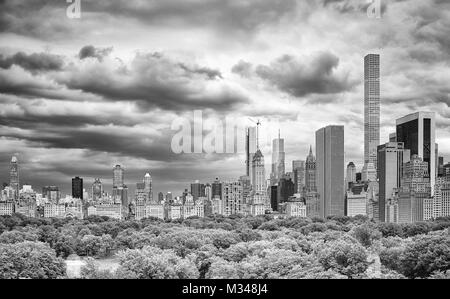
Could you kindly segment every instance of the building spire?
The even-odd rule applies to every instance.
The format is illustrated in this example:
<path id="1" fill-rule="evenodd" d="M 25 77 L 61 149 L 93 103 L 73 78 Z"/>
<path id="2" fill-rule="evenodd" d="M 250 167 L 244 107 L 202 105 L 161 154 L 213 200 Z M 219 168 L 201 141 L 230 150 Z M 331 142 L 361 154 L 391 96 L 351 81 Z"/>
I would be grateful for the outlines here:
<path id="1" fill-rule="evenodd" d="M 312 145 L 310 145 L 309 155 L 312 155 Z"/>

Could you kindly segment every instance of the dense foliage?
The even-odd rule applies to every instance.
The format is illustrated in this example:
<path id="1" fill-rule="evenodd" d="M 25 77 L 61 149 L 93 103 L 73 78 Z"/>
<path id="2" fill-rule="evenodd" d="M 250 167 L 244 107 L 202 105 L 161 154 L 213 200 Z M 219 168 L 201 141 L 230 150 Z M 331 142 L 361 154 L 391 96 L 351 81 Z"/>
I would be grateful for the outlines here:
<path id="1" fill-rule="evenodd" d="M 433 221 L 413 224 L 374 223 L 361 216 L 349 217 L 273 219 L 269 216 L 243 217 L 236 215 L 228 217 L 214 216 L 203 218 L 196 217 L 168 222 L 152 218 L 139 221 L 118 221 L 102 217 L 90 217 L 84 220 L 70 219 L 34 219 L 15 214 L 11 216 L 0 216 L 0 278 L 65 278 L 65 266 L 64 259 L 74 253 L 88 260 L 81 271 L 82 278 L 214 278 L 373 278 L 449 278 L 450 268 L 450 217 L 437 219 Z M 118 257 L 120 266 L 114 271 L 100 269 L 95 259 L 113 255 Z"/>

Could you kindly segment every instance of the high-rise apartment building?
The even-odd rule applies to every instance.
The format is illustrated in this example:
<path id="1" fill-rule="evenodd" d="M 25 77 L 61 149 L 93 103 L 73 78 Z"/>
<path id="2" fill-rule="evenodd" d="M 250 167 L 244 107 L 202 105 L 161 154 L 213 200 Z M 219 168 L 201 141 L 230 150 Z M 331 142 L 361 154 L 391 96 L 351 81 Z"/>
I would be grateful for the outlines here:
<path id="1" fill-rule="evenodd" d="M 222 184 L 222 199 L 224 214 L 227 216 L 234 214 L 239 214 L 243 212 L 243 189 L 241 184 L 238 180 L 237 182 L 226 182 Z"/>
<path id="2" fill-rule="evenodd" d="M 13 156 L 11 160 L 10 167 L 10 186 L 13 192 L 13 199 L 17 201 L 19 198 L 19 191 L 20 187 L 19 180 L 19 164 L 18 160 L 16 156 Z"/>
<path id="3" fill-rule="evenodd" d="M 305 161 L 299 160 L 296 160 L 292 161 L 292 170 L 294 178 L 295 192 L 293 193 L 300 193 L 302 192 L 304 187 L 305 187 Z"/>
<path id="4" fill-rule="evenodd" d="M 191 183 L 191 193 L 193 197 L 194 202 L 195 201 L 200 197 L 204 197 L 206 196 L 205 191 L 205 185 L 196 180 L 194 183 Z"/>
<path id="5" fill-rule="evenodd" d="M 218 177 L 214 181 L 211 186 L 212 190 L 212 198 L 215 198 L 217 196 L 220 198 L 222 198 L 222 184 Z"/>
<path id="6" fill-rule="evenodd" d="M 72 197 L 75 198 L 83 200 L 83 179 L 79 177 L 74 177 L 76 178 L 72 178 Z"/>
<path id="7" fill-rule="evenodd" d="M 284 176 L 285 172 L 285 158 L 284 143 L 284 139 L 280 138 L 280 133 L 277 138 L 273 140 L 272 153 L 272 169 L 270 179 L 271 177 L 271 185 L 275 184 Z"/>
<path id="8" fill-rule="evenodd" d="M 388 143 L 378 146 L 378 167 L 377 171 L 379 180 L 379 221 L 386 222 L 386 205 L 390 199 L 394 199 L 394 191 L 400 187 L 403 170 L 403 165 L 410 160 L 410 150 L 405 148 L 403 142 L 388 142 Z"/>
<path id="9" fill-rule="evenodd" d="M 346 216 L 353 217 L 358 215 L 362 215 L 367 216 L 367 192 L 365 184 L 353 184 L 351 188 L 346 192 L 347 206 L 347 211 Z"/>
<path id="10" fill-rule="evenodd" d="M 435 112 L 422 112 L 422 111 L 407 115 L 401 118 L 396 120 L 396 134 L 397 142 L 404 142 L 404 148 L 410 150 L 411 156 L 418 155 L 422 160 L 428 164 L 429 177 L 430 179 L 432 194 L 434 188 L 436 176 L 436 170 L 435 165 L 436 161 L 435 156 Z"/>
<path id="11" fill-rule="evenodd" d="M 348 189 L 349 187 L 349 183 L 355 183 L 356 181 L 356 167 L 354 163 L 353 162 L 349 162 L 347 166 L 346 175 L 345 188 Z"/>
<path id="12" fill-rule="evenodd" d="M 424 220 L 424 203 L 431 198 L 431 192 L 430 179 L 428 169 L 428 163 L 424 161 L 417 155 L 412 155 L 410 161 L 403 164 L 403 174 L 401 180 L 401 186 L 398 193 L 398 219 L 399 223 L 412 223 Z"/>
<path id="13" fill-rule="evenodd" d="M 344 190 L 344 171 L 345 167 L 344 160 L 344 126 L 329 125 L 316 131 L 316 176 L 317 190 L 319 197 L 320 216 L 324 218 L 331 215 L 342 216 L 345 214 Z"/>
<path id="14" fill-rule="evenodd" d="M 148 173 L 146 173 L 143 180 L 144 184 L 144 189 L 145 191 L 148 195 L 148 200 L 151 202 L 153 202 L 153 193 L 152 178 L 150 174 Z"/>
<path id="15" fill-rule="evenodd" d="M 380 143 L 380 54 L 369 54 L 364 57 L 364 167 L 367 168 L 367 164 L 371 162 L 375 168 L 377 165 L 377 147 Z"/>
<path id="16" fill-rule="evenodd" d="M 113 169 L 113 188 L 116 187 L 120 187 L 124 185 L 124 167 L 123 169 L 120 165 L 116 165 Z"/>
<path id="17" fill-rule="evenodd" d="M 290 178 L 284 177 L 279 180 L 278 184 L 277 193 L 277 198 L 278 204 L 282 203 L 287 202 L 289 198 L 295 194 L 295 184 Z"/>
<path id="18" fill-rule="evenodd" d="M 94 181 L 94 182 L 92 185 L 92 197 L 93 201 L 97 201 L 101 199 L 102 199 L 103 193 L 103 187 L 101 182 L 99 178 L 95 178 Z"/>

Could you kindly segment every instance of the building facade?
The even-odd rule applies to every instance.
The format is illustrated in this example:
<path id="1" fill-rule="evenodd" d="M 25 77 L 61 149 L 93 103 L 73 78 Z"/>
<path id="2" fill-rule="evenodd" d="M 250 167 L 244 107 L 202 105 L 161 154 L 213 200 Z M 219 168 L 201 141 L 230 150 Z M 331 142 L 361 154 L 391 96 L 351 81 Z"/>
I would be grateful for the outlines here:
<path id="1" fill-rule="evenodd" d="M 373 167 L 377 167 L 377 147 L 380 143 L 380 54 L 369 54 L 364 57 L 364 167 L 367 167 L 367 163 L 372 163 Z"/>
<path id="2" fill-rule="evenodd" d="M 345 167 L 344 162 L 344 126 L 328 126 L 316 131 L 316 174 L 317 190 L 319 197 L 319 206 L 320 216 L 324 218 L 331 215 L 344 216 L 345 212 L 344 191 L 344 171 Z"/>

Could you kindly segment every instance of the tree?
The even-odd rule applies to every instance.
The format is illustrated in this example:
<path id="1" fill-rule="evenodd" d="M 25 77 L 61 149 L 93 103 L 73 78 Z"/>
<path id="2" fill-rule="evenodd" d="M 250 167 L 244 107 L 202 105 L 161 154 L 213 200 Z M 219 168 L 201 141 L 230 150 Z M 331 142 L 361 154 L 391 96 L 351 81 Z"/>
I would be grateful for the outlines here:
<path id="1" fill-rule="evenodd" d="M 18 243 L 26 241 L 37 241 L 39 236 L 35 233 L 23 231 L 13 230 L 14 231 L 9 231 L 3 232 L 0 236 L 0 243 L 4 243 L 11 244 Z"/>
<path id="2" fill-rule="evenodd" d="M 352 243 L 341 240 L 336 241 L 327 242 L 318 253 L 319 261 L 321 263 L 325 270 L 331 269 L 349 277 L 352 278 L 366 271 L 369 264 L 367 260 L 368 255 L 364 247 L 356 243 Z"/>
<path id="3" fill-rule="evenodd" d="M 88 258 L 85 265 L 81 267 L 80 274 L 82 279 L 112 279 L 116 278 L 115 274 L 108 270 L 100 270 L 98 266 L 93 258 Z"/>
<path id="4" fill-rule="evenodd" d="M 116 272 L 119 278 L 155 279 L 198 279 L 199 273 L 195 265 L 191 260 L 177 256 L 173 250 L 164 250 L 154 247 L 147 246 L 142 249 L 137 249 L 127 250 L 119 254 L 120 265 Z"/>
<path id="5" fill-rule="evenodd" d="M 412 242 L 407 245 L 401 257 L 401 271 L 406 277 L 413 278 L 420 277 L 422 278 L 427 277 L 436 271 L 445 271 L 450 269 L 450 238 L 443 234 L 439 235 L 420 235 L 415 237 Z"/>
<path id="6" fill-rule="evenodd" d="M 110 252 L 113 248 L 114 244 L 113 240 L 110 235 L 104 234 L 106 235 L 99 236 L 89 235 L 85 235 L 80 241 L 78 245 L 77 250 L 79 255 L 93 256 L 102 257 L 108 256 Z"/>
<path id="7" fill-rule="evenodd" d="M 216 260 L 215 261 L 211 263 L 209 270 L 206 276 L 207 279 L 236 279 L 240 278 L 238 274 L 237 268 L 237 264 L 233 262 L 228 262 L 220 258 L 216 258 Z"/>
<path id="8" fill-rule="evenodd" d="M 375 240 L 380 240 L 382 236 L 382 235 L 373 224 L 367 223 L 363 223 L 365 224 L 360 225 L 352 229 L 352 234 L 362 245 L 366 247 L 366 248 L 371 246 Z"/>
<path id="9" fill-rule="evenodd" d="M 25 242 L 13 244 L 0 244 L 0 279 L 18 279 L 22 278 L 41 279 L 47 279 L 64 278 L 66 275 L 66 267 L 63 259 L 57 257 L 55 251 L 45 244 L 38 242 L 25 241 Z"/>

